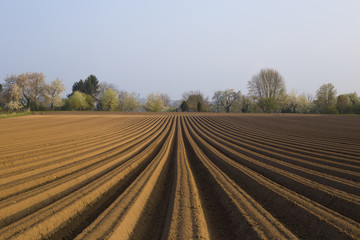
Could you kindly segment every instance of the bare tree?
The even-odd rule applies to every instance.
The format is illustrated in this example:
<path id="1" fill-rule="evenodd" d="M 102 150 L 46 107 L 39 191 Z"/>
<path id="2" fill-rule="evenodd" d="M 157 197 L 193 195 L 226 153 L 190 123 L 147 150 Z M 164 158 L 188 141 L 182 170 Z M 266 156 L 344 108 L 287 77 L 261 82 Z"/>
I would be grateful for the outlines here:
<path id="1" fill-rule="evenodd" d="M 212 98 L 216 111 L 221 111 L 230 112 L 231 108 L 236 101 L 240 100 L 241 94 L 239 90 L 239 92 L 235 92 L 234 89 L 227 89 L 224 91 L 219 91 L 215 92 L 213 98 Z"/>
<path id="2" fill-rule="evenodd" d="M 248 82 L 249 94 L 256 98 L 260 107 L 262 108 L 264 112 L 270 112 L 276 110 L 279 106 L 285 95 L 286 91 L 285 84 L 283 78 L 276 69 L 261 69 L 259 73 L 253 76 L 252 80 Z"/>
<path id="3" fill-rule="evenodd" d="M 170 106 L 171 101 L 169 95 L 167 94 L 160 94 L 161 99 L 162 98 L 164 105 L 165 106 Z"/>
<path id="4" fill-rule="evenodd" d="M 120 92 L 116 86 L 114 84 L 106 82 L 101 82 L 99 85 L 97 92 L 97 97 L 99 100 L 106 90 L 110 89 L 114 90 L 118 95 Z"/>

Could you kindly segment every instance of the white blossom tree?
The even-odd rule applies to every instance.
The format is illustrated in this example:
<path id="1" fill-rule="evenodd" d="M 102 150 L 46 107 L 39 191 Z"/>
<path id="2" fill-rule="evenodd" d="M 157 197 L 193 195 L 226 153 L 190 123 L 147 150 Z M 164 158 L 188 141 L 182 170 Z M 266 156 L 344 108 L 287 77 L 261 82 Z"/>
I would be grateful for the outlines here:
<path id="1" fill-rule="evenodd" d="M 139 109 L 140 105 L 140 103 L 137 99 L 139 98 L 139 94 L 138 94 L 134 92 L 120 91 L 119 96 L 119 110 L 122 111 L 133 111 Z"/>
<path id="2" fill-rule="evenodd" d="M 162 111 L 163 107 L 164 107 L 164 103 L 162 98 L 160 94 L 156 94 L 152 93 L 147 97 L 146 104 L 145 103 L 144 108 L 147 110 L 145 111 L 158 112 Z"/>
<path id="3" fill-rule="evenodd" d="M 59 107 L 62 106 L 62 98 L 61 94 L 65 91 L 65 87 L 63 83 L 60 79 L 57 78 L 57 79 L 46 85 L 44 89 L 46 102 L 47 105 L 50 110 L 54 110 L 55 107 Z"/>

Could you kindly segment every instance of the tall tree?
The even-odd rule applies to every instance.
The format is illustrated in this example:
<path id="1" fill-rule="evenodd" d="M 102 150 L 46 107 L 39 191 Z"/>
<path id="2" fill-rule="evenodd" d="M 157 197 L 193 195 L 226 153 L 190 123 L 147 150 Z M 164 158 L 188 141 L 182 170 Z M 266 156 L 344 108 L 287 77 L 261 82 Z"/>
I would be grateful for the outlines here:
<path id="1" fill-rule="evenodd" d="M 253 76 L 253 78 L 248 83 L 249 94 L 256 98 L 260 107 L 261 107 L 264 112 L 271 112 L 277 110 L 281 105 L 286 93 L 285 83 L 282 77 L 277 70 L 273 69 L 261 69 L 259 73 Z"/>
<path id="2" fill-rule="evenodd" d="M 329 83 L 328 84 L 324 84 L 317 90 L 316 95 L 315 105 L 316 105 L 318 112 L 323 113 L 327 112 L 333 109 L 333 108 L 336 109 L 335 104 L 336 106 L 336 90 L 333 84 Z"/>
<path id="3" fill-rule="evenodd" d="M 182 112 L 188 112 L 189 111 L 189 107 L 187 101 L 182 101 L 181 105 L 180 106 Z"/>
<path id="4" fill-rule="evenodd" d="M 81 78 L 79 82 L 75 82 L 72 87 L 72 93 L 67 96 L 69 97 L 74 93 L 77 91 L 83 92 L 85 93 L 84 81 Z"/>
<path id="5" fill-rule="evenodd" d="M 72 89 L 72 93 L 67 97 L 70 97 L 75 91 L 79 91 L 91 96 L 94 100 L 97 100 L 99 88 L 99 82 L 96 76 L 92 75 L 91 75 L 86 79 L 84 80 L 80 79 L 80 81 L 74 83 Z"/>
<path id="6" fill-rule="evenodd" d="M 61 96 L 64 91 L 65 91 L 65 87 L 63 83 L 60 79 L 57 78 L 57 79 L 53 81 L 49 84 L 47 84 L 44 90 L 45 92 L 45 96 L 46 102 L 50 110 L 54 110 L 55 107 L 59 107 L 62 106 L 62 101 Z"/>
<path id="7" fill-rule="evenodd" d="M 99 82 L 96 76 L 92 75 L 90 75 L 84 82 L 85 93 L 89 95 L 94 99 L 95 99 L 96 101 L 98 92 L 99 86 Z"/>

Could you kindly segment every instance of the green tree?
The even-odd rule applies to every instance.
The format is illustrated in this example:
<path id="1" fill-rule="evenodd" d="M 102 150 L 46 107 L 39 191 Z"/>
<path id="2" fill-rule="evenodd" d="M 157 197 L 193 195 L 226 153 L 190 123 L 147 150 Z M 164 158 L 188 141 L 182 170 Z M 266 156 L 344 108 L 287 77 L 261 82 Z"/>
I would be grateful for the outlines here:
<path id="1" fill-rule="evenodd" d="M 183 101 L 186 101 L 188 106 L 189 111 L 198 111 L 198 105 L 200 101 L 201 103 L 203 112 L 204 111 L 208 111 L 208 100 L 203 95 L 200 91 L 188 91 L 190 92 L 185 92 L 183 95 Z"/>
<path id="2" fill-rule="evenodd" d="M 342 94 L 337 97 L 336 103 L 336 107 L 339 113 L 342 114 L 349 113 L 351 108 L 351 104 L 349 96 L 346 94 Z"/>
<path id="3" fill-rule="evenodd" d="M 199 101 L 197 105 L 197 112 L 205 112 L 205 110 L 206 112 L 205 107 L 202 101 Z"/>
<path id="4" fill-rule="evenodd" d="M 182 112 L 188 112 L 189 111 L 189 107 L 187 101 L 182 101 L 181 105 L 180 106 Z"/>
<path id="5" fill-rule="evenodd" d="M 335 108 L 336 110 L 336 90 L 334 86 L 330 83 L 326 84 L 324 84 L 317 90 L 316 95 L 315 105 L 318 112 L 323 113 L 328 112 L 326 113 L 333 112 Z"/>
<path id="6" fill-rule="evenodd" d="M 286 92 L 285 83 L 282 77 L 277 70 L 273 69 L 261 69 L 259 73 L 253 76 L 253 78 L 248 83 L 249 94 L 253 96 L 258 102 L 260 108 L 265 112 L 271 112 L 276 111 L 280 108 L 284 101 Z"/>
<path id="7" fill-rule="evenodd" d="M 267 113 L 271 113 L 277 110 L 278 108 L 278 104 L 275 99 L 276 98 L 260 98 L 258 101 L 259 108 L 260 107 L 263 111 L 263 112 Z"/>
<path id="8" fill-rule="evenodd" d="M 104 110 L 102 105 L 101 98 L 107 90 L 111 89 L 115 91 L 118 95 L 119 93 L 119 91 L 115 85 L 110 83 L 105 82 L 101 82 L 99 85 L 97 97 L 97 98 L 101 100 L 97 102 L 96 106 L 97 110 Z"/>
<path id="9" fill-rule="evenodd" d="M 71 109 L 76 110 L 89 110 L 91 107 L 89 103 L 90 100 L 92 100 L 91 96 L 88 95 L 79 91 L 75 91 L 69 99 L 69 104 Z"/>
<path id="10" fill-rule="evenodd" d="M 99 82 L 96 76 L 92 75 L 90 75 L 84 82 L 85 93 L 89 95 L 94 99 L 96 100 L 97 98 L 99 86 Z"/>
<path id="11" fill-rule="evenodd" d="M 336 107 L 339 113 L 344 114 L 353 114 L 360 113 L 360 99 L 357 95 L 356 93 L 352 93 L 348 94 L 343 94 L 338 96 L 336 100 Z"/>
<path id="12" fill-rule="evenodd" d="M 106 90 L 102 96 L 101 97 L 101 101 L 103 109 L 103 110 L 112 111 L 116 110 L 118 107 L 118 98 L 117 94 L 114 90 L 110 88 L 111 89 Z"/>
<path id="13" fill-rule="evenodd" d="M 91 96 L 94 100 L 97 100 L 99 88 L 99 82 L 96 76 L 92 75 L 90 75 L 87 79 L 83 80 L 80 79 L 80 81 L 74 83 L 72 89 L 72 93 L 67 97 L 70 97 L 75 91 L 79 91 Z"/>

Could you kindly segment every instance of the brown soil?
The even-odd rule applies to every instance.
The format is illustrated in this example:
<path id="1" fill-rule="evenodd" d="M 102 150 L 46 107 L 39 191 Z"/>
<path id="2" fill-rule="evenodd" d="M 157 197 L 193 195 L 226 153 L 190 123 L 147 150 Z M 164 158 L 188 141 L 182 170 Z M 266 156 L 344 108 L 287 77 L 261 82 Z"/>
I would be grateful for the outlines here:
<path id="1" fill-rule="evenodd" d="M 67 112 L 63 113 L 46 113 L 14 118 L 0 119 L 0 239 L 241 239 L 360 239 L 360 116 L 346 116 L 271 114 L 129 113 Z"/>

